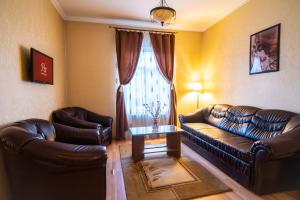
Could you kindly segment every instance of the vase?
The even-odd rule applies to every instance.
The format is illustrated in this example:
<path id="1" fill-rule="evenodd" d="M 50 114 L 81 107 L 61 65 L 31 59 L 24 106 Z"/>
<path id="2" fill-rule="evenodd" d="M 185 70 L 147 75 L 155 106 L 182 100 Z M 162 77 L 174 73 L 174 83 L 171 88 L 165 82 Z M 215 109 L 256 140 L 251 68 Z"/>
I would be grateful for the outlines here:
<path id="1" fill-rule="evenodd" d="M 158 117 L 154 117 L 153 120 L 153 125 L 152 126 L 153 130 L 158 130 L 159 124 L 158 126 L 158 122 L 159 118 Z"/>

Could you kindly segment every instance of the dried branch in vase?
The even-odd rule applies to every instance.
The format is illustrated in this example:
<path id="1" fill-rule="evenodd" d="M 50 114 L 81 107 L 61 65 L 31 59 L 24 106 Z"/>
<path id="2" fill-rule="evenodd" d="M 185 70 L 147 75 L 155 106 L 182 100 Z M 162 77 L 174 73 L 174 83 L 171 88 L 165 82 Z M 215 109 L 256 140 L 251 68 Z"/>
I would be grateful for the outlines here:
<path id="1" fill-rule="evenodd" d="M 143 104 L 143 105 L 145 108 L 151 115 L 153 119 L 153 128 L 158 128 L 158 123 L 159 117 L 162 111 L 161 105 L 160 101 L 158 101 L 150 103 L 150 105 L 146 103 L 147 104 Z"/>

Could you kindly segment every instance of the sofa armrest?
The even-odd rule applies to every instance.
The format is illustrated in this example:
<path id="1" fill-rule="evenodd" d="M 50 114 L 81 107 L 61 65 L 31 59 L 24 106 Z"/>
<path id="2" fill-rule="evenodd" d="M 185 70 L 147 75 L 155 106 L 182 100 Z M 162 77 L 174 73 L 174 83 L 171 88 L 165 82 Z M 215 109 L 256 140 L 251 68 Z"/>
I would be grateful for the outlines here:
<path id="1" fill-rule="evenodd" d="M 101 125 L 98 123 L 90 122 L 82 120 L 75 118 L 72 117 L 68 115 L 69 114 L 64 111 L 60 110 L 53 112 L 53 118 L 54 122 L 70 126 L 79 128 L 96 129 L 101 129 Z"/>
<path id="2" fill-rule="evenodd" d="M 101 144 L 101 132 L 97 129 L 85 129 L 72 127 L 60 124 L 54 123 L 53 124 L 55 128 L 56 136 L 56 141 L 64 143 L 76 144 L 87 145 L 97 145 Z"/>
<path id="3" fill-rule="evenodd" d="M 31 159 L 40 162 L 51 165 L 55 164 L 56 165 L 65 166 L 75 168 L 79 168 L 83 167 L 86 168 L 103 166 L 103 168 L 106 164 L 107 157 L 106 153 L 106 149 L 104 146 L 96 145 L 76 145 L 57 142 L 52 142 L 50 141 L 37 139 L 37 140 L 32 141 L 25 145 L 20 152 L 21 153 Z"/>
<path id="4" fill-rule="evenodd" d="M 100 123 L 103 126 L 108 127 L 112 127 L 113 119 L 112 117 L 98 114 L 90 111 L 87 111 L 87 117 L 88 121 L 96 123 Z"/>
<path id="5" fill-rule="evenodd" d="M 200 109 L 195 112 L 190 114 L 184 115 L 180 114 L 179 116 L 179 120 L 181 124 L 184 123 L 197 123 L 204 122 L 205 116 L 204 118 L 205 113 L 205 110 L 204 109 Z"/>
<path id="6" fill-rule="evenodd" d="M 294 129 L 279 136 L 273 138 L 265 139 L 257 141 L 252 145 L 251 149 L 251 153 L 255 156 L 257 152 L 261 151 L 265 152 L 264 153 L 265 158 L 270 159 L 278 159 L 290 157 L 295 156 L 300 156 L 300 127 Z"/>

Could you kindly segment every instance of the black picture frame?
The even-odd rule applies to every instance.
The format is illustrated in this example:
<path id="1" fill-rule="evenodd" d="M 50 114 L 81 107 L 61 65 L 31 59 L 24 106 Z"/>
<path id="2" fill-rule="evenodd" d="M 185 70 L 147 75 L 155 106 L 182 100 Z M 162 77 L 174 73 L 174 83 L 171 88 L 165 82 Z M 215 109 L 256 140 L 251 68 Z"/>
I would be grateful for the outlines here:
<path id="1" fill-rule="evenodd" d="M 275 25 L 253 34 L 250 37 L 250 41 L 249 64 L 249 75 L 252 75 L 273 72 L 278 72 L 280 69 L 280 41 L 281 23 Z"/>

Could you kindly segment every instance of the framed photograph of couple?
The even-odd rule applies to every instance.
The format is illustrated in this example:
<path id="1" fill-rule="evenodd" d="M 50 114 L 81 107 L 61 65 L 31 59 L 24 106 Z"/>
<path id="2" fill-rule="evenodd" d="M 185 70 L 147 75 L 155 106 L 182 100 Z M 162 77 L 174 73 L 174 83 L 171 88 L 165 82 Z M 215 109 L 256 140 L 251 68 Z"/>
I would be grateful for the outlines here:
<path id="1" fill-rule="evenodd" d="M 276 25 L 256 33 L 250 36 L 250 64 L 249 73 L 250 75 L 255 74 L 265 73 L 279 71 L 280 43 L 280 24 Z"/>

